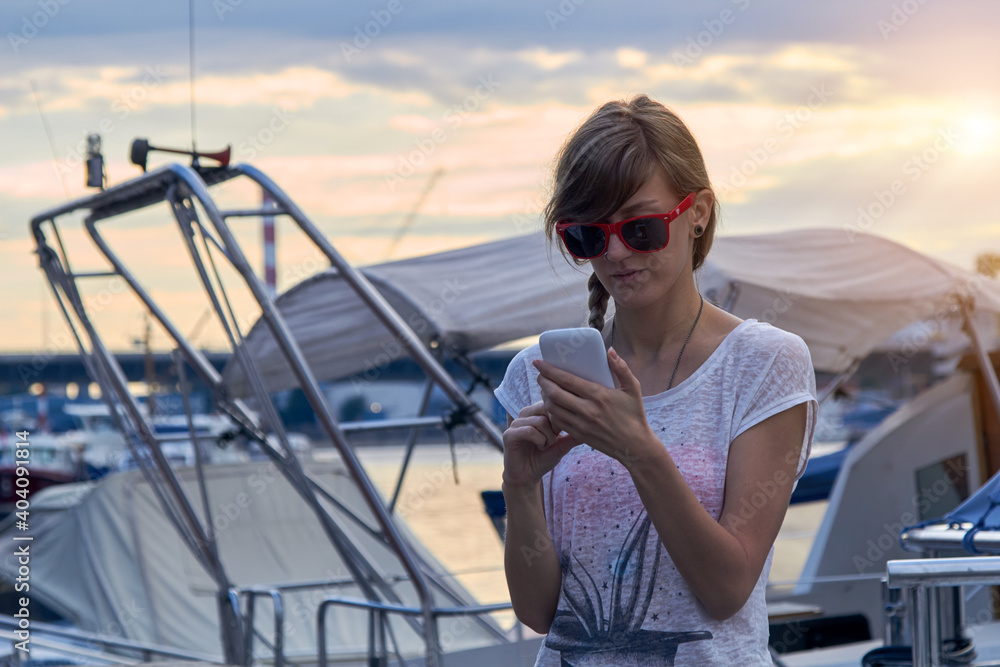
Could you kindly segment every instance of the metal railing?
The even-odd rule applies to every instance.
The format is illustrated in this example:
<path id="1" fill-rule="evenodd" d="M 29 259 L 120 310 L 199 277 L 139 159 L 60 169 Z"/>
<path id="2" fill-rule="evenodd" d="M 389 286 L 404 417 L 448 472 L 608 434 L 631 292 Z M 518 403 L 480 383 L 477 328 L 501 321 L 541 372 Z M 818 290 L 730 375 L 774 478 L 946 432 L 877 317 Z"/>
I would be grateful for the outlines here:
<path id="1" fill-rule="evenodd" d="M 943 664 L 938 607 L 935 589 L 946 587 L 959 587 L 971 585 L 991 585 L 1000 584 L 1000 557 L 965 557 L 961 558 L 940 558 L 897 560 L 887 561 L 887 584 L 890 589 L 904 589 L 907 594 L 906 608 L 912 631 L 912 658 L 914 667 L 937 667 Z M 996 665 L 1000 663 L 976 663 L 980 665 Z"/>
<path id="2" fill-rule="evenodd" d="M 388 614 L 399 614 L 404 616 L 419 617 L 426 613 L 426 608 L 395 605 L 350 598 L 326 598 L 320 604 L 317 611 L 318 655 L 318 667 L 327 667 L 326 634 L 326 613 L 328 608 L 334 605 L 368 610 L 368 664 L 374 667 L 388 667 L 388 651 L 386 638 Z M 485 605 L 452 607 L 432 607 L 430 611 L 436 621 L 439 617 L 474 616 L 512 609 L 512 604 L 507 602 Z M 396 657 L 400 664 L 406 664 L 397 649 Z"/>
<path id="3" fill-rule="evenodd" d="M 261 585 L 240 589 L 239 594 L 244 598 L 244 610 L 243 619 L 245 631 L 245 667 L 251 667 L 254 661 L 253 654 L 254 637 L 257 633 L 255 627 L 256 597 L 266 597 L 271 599 L 274 617 L 274 640 L 272 646 L 275 667 L 283 667 L 285 661 L 284 638 L 284 608 L 283 593 L 312 589 L 355 585 L 354 580 L 349 578 L 342 579 L 306 581 L 289 584 L 281 584 Z"/>
<path id="4" fill-rule="evenodd" d="M 908 529 L 903 532 L 900 539 L 903 548 L 912 551 L 919 551 L 924 553 L 942 551 L 961 551 L 967 546 L 972 546 L 975 550 L 984 554 L 1000 554 L 1000 531 L 994 530 L 981 530 L 974 533 L 971 537 L 967 538 L 968 531 L 973 528 L 973 524 L 969 523 L 955 524 L 942 523 L 934 525 Z"/>
<path id="5" fill-rule="evenodd" d="M 92 659 L 103 659 L 109 662 L 128 664 L 136 662 L 151 662 L 156 657 L 171 658 L 181 660 L 225 664 L 218 656 L 155 644 L 124 639 L 116 639 L 104 635 L 32 620 L 30 625 L 31 639 L 33 643 L 37 642 L 38 635 L 73 641 L 73 643 L 46 642 L 46 647 L 55 650 Z M 117 660 L 109 656 L 103 658 L 93 654 L 84 643 L 99 647 L 105 651 L 129 651 L 139 656 L 139 660 Z M 9 629 L 13 631 L 21 629 L 18 619 L 8 616 L 0 616 L 0 628 Z"/>

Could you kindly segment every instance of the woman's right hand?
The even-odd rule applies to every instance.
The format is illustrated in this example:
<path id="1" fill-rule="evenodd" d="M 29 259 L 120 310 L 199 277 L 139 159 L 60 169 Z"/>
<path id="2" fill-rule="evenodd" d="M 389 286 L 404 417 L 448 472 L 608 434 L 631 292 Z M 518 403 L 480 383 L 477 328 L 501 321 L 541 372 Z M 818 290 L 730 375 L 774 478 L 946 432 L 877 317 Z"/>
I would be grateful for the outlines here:
<path id="1" fill-rule="evenodd" d="M 506 487 L 531 487 L 537 485 L 545 474 L 553 469 L 568 451 L 581 443 L 565 433 L 560 433 L 553 430 L 544 404 L 540 401 L 522 409 L 503 434 L 504 454 L 503 482 Z"/>

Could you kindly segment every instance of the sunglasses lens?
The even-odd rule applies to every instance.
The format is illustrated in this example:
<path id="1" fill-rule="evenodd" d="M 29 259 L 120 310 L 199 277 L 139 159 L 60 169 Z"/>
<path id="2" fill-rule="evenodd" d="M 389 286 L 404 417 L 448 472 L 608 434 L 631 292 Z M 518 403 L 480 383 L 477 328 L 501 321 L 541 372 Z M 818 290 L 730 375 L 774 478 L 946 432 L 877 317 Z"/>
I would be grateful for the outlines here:
<path id="1" fill-rule="evenodd" d="M 571 225 L 565 229 L 563 238 L 568 251 L 576 257 L 588 259 L 599 256 L 603 252 L 605 245 L 605 231 L 599 227 L 591 225 Z"/>
<path id="2" fill-rule="evenodd" d="M 669 236 L 668 225 L 660 218 L 643 218 L 625 224 L 621 230 L 622 237 L 632 249 L 641 252 L 648 252 L 661 249 L 667 245 Z"/>

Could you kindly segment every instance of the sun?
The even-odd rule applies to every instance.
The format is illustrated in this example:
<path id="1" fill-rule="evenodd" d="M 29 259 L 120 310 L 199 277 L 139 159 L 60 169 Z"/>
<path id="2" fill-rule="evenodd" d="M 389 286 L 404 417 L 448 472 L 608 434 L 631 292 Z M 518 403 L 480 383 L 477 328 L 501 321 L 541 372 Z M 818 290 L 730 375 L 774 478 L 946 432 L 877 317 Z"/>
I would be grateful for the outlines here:
<path id="1" fill-rule="evenodd" d="M 967 155 L 980 155 L 986 153 L 995 154 L 998 141 L 1000 141 L 1000 120 L 996 113 L 978 111 L 969 113 L 961 117 L 958 130 L 959 138 L 955 148 L 960 152 Z"/>

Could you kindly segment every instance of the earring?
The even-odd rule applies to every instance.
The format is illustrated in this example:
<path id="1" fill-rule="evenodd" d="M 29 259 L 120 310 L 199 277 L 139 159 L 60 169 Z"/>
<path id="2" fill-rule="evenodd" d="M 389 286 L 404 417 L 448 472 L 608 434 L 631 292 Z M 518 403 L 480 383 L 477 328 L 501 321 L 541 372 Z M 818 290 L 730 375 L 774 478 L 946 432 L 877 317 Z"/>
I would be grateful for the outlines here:
<path id="1" fill-rule="evenodd" d="M 694 233 L 695 237 L 700 237 L 702 236 L 704 232 L 704 228 L 703 226 L 699 224 L 700 225 L 696 225 L 694 229 Z"/>

